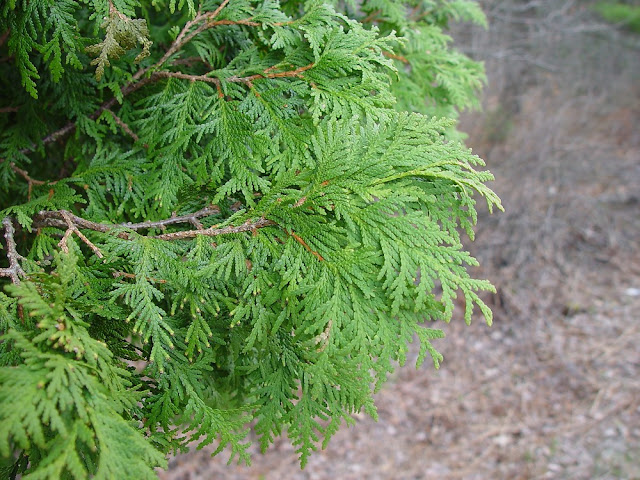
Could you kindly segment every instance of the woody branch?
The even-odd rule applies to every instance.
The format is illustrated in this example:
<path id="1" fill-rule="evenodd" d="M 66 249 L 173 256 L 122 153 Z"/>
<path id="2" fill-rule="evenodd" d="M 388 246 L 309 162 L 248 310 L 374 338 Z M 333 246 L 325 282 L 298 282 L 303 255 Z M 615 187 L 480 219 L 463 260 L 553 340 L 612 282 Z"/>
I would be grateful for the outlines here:
<path id="1" fill-rule="evenodd" d="M 204 208 L 196 212 L 179 216 L 176 215 L 166 219 L 155 221 L 148 221 L 136 223 L 127 222 L 118 224 L 106 224 L 90 221 L 64 210 L 58 211 L 41 211 L 34 219 L 34 227 L 39 228 L 45 227 L 68 228 L 70 222 L 77 228 L 81 228 L 106 233 L 118 229 L 126 229 L 136 231 L 144 229 L 165 228 L 170 225 L 174 225 L 184 223 L 189 223 L 201 230 L 202 226 L 198 219 L 212 215 L 219 214 L 220 210 L 218 206 L 214 205 Z M 122 238 L 129 238 L 128 232 L 122 232 L 118 235 Z"/>
<path id="2" fill-rule="evenodd" d="M 98 249 L 79 231 L 79 228 L 105 233 L 120 229 L 138 230 L 156 228 L 163 228 L 169 225 L 184 223 L 195 224 L 196 229 L 187 230 L 157 235 L 150 237 L 169 241 L 195 238 L 199 236 L 214 236 L 252 231 L 265 227 L 277 225 L 274 221 L 263 218 L 254 221 L 248 220 L 244 224 L 236 226 L 231 225 L 220 228 L 216 225 L 204 230 L 197 219 L 218 213 L 220 209 L 216 206 L 211 206 L 189 215 L 177 216 L 162 220 L 137 223 L 105 224 L 90 221 L 64 210 L 56 211 L 41 211 L 34 220 L 35 228 L 48 227 L 66 228 L 66 230 L 62 240 L 59 245 L 64 251 L 68 251 L 66 244 L 68 237 L 73 234 L 78 235 L 101 259 L 102 256 Z M 130 239 L 130 234 L 125 231 L 117 232 L 118 237 L 125 239 Z"/>
<path id="3" fill-rule="evenodd" d="M 106 224 L 90 221 L 64 210 L 56 211 L 42 211 L 35 217 L 33 226 L 37 228 L 48 227 L 64 228 L 65 232 L 59 245 L 63 251 L 68 252 L 67 241 L 72 234 L 76 234 L 99 258 L 103 258 L 102 252 L 79 230 L 83 229 L 106 233 L 120 230 L 116 235 L 120 238 L 128 240 L 132 237 L 125 229 L 135 231 L 145 229 L 159 228 L 163 229 L 167 226 L 184 223 L 190 223 L 195 229 L 184 230 L 156 235 L 148 238 L 170 241 L 193 239 L 199 236 L 212 237 L 223 235 L 247 232 L 256 233 L 258 229 L 271 226 L 278 226 L 277 222 L 261 217 L 256 220 L 248 220 L 240 225 L 230 225 L 223 227 L 216 225 L 204 229 L 198 219 L 220 213 L 219 207 L 214 205 L 200 210 L 191 214 L 171 217 L 163 220 L 134 223 Z M 283 230 L 293 238 L 320 261 L 325 260 L 319 253 L 315 251 L 297 234 L 293 230 Z M 293 207 L 299 206 L 301 201 Z"/>
<path id="4" fill-rule="evenodd" d="M 53 211 L 41 211 L 34 217 L 33 228 L 51 227 L 65 229 L 65 233 L 58 245 L 64 252 L 69 253 L 68 239 L 75 234 L 100 258 L 105 258 L 98 247 L 94 244 L 82 233 L 81 229 L 105 233 L 113 232 L 119 237 L 127 240 L 131 239 L 131 234 L 125 230 L 138 230 L 159 228 L 164 230 L 167 226 L 187 223 L 193 225 L 194 229 L 161 234 L 149 237 L 160 240 L 171 241 L 191 239 L 201 236 L 210 237 L 247 232 L 256 233 L 258 229 L 278 225 L 275 221 L 261 217 L 256 220 L 248 220 L 240 225 L 230 225 L 223 227 L 216 225 L 204 229 L 199 219 L 221 213 L 218 206 L 212 205 L 193 213 L 179 216 L 175 215 L 167 219 L 134 223 L 107 224 L 90 221 L 65 210 Z M 23 258 L 17 251 L 14 236 L 15 231 L 10 217 L 5 217 L 2 222 L 5 229 L 5 237 L 7 245 L 7 257 L 9 261 L 9 267 L 0 269 L 0 276 L 9 277 L 15 285 L 20 283 L 20 277 L 26 276 L 18 261 Z M 325 260 L 319 253 L 311 249 L 301 237 L 291 230 L 284 229 L 286 233 L 292 237 L 320 261 Z M 234 205 L 231 210 L 237 210 L 238 206 Z M 303 202 L 298 202 L 293 208 L 297 207 Z"/>
<path id="5" fill-rule="evenodd" d="M 6 241 L 7 253 L 7 257 L 9 264 L 9 268 L 0 268 L 0 276 L 9 277 L 14 284 L 18 285 L 20 282 L 20 277 L 24 277 L 25 273 L 20 265 L 19 260 L 23 258 L 17 251 L 16 245 L 14 237 L 15 231 L 10 217 L 6 217 L 1 221 L 5 231 L 4 237 Z"/>

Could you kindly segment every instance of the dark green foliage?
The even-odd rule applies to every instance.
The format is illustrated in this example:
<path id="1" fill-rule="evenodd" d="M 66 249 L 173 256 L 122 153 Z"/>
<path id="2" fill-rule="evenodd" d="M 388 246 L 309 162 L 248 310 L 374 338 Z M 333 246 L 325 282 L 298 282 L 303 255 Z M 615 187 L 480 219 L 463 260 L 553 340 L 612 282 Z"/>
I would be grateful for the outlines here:
<path id="1" fill-rule="evenodd" d="M 13 0 L 0 8 L 0 212 L 5 240 L 0 275 L 6 293 L 0 293 L 0 463 L 6 475 L 32 478 L 152 478 L 168 452 L 184 451 L 191 442 L 230 450 L 232 457 L 248 462 L 246 432 L 253 420 L 263 449 L 286 431 L 305 465 L 308 455 L 360 410 L 376 416 L 372 393 L 406 357 L 409 342 L 420 341 L 419 364 L 430 357 L 437 368 L 442 358 L 430 342 L 444 335 L 431 323 L 451 320 L 456 295 L 463 294 L 469 323 L 476 305 L 490 324 L 491 313 L 478 294 L 494 289 L 488 281 L 470 278 L 467 269 L 477 263 L 460 245 L 461 230 L 473 238 L 477 196 L 483 196 L 490 210 L 501 202 L 484 184 L 492 179 L 480 160 L 459 142 L 454 119 L 459 109 L 475 105 L 483 67 L 451 49 L 444 31 L 451 20 L 485 21 L 475 1 L 366 1 L 358 4 L 235 0 L 194 2 L 190 0 L 39 1 Z"/>

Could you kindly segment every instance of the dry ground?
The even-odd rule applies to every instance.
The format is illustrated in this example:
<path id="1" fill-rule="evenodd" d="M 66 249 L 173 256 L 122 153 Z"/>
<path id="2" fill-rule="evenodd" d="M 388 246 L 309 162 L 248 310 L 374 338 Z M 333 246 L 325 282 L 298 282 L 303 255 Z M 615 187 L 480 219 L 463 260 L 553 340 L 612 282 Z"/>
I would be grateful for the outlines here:
<path id="1" fill-rule="evenodd" d="M 640 50 L 623 51 L 621 63 L 612 60 L 606 45 L 594 54 L 599 63 L 584 65 L 581 82 L 572 82 L 565 71 L 541 74 L 505 102 L 503 93 L 489 87 L 484 113 L 467 116 L 462 123 L 470 134 L 469 143 L 486 159 L 497 180 L 494 185 L 508 212 L 481 219 L 473 251 L 484 266 L 478 274 L 488 276 L 500 290 L 493 300 L 496 317 L 492 329 L 478 321 L 467 328 L 459 318 L 444 327 L 448 337 L 436 344 L 446 359 L 439 371 L 405 365 L 377 397 L 380 422 L 359 416 L 355 427 L 339 431 L 326 450 L 313 455 L 304 471 L 300 471 L 292 448 L 284 439 L 263 456 L 256 451 L 252 467 L 226 466 L 224 455 L 211 459 L 207 452 L 197 452 L 172 459 L 169 472 L 160 473 L 163 480 L 228 479 L 335 479 L 640 479 L 640 129 L 640 86 L 638 80 Z"/>

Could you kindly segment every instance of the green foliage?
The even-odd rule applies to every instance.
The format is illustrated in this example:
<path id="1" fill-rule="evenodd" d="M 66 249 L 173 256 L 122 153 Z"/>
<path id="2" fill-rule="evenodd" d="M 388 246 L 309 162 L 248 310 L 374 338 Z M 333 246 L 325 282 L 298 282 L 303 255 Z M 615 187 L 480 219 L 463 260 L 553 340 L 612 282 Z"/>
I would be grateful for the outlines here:
<path id="1" fill-rule="evenodd" d="M 630 30 L 636 33 L 640 33 L 640 6 L 636 5 L 632 5 L 620 2 L 599 2 L 592 8 L 607 21 L 613 23 L 620 24 L 626 27 Z"/>
<path id="2" fill-rule="evenodd" d="M 150 54 L 149 50 L 152 44 L 148 37 L 149 35 L 147 24 L 144 19 L 131 19 L 124 15 L 111 5 L 109 15 L 101 26 L 106 32 L 104 40 L 94 45 L 86 47 L 85 51 L 91 55 L 98 57 L 90 63 L 96 66 L 96 78 L 98 81 L 103 77 L 105 67 L 110 66 L 109 58 L 118 59 L 128 51 L 133 48 L 139 43 L 142 47 L 142 52 L 135 58 L 134 62 L 138 62 Z"/>
<path id="3" fill-rule="evenodd" d="M 458 294 L 466 304 L 464 318 L 469 324 L 476 306 L 489 324 L 492 313 L 479 296 L 493 285 L 471 277 L 467 269 L 478 264 L 461 246 L 461 231 L 473 239 L 477 198 L 501 210 L 499 198 L 484 184 L 493 178 L 480 159 L 460 143 L 454 120 L 460 109 L 474 106 L 484 78 L 482 66 L 452 49 L 446 29 L 450 21 L 485 22 L 476 2 L 372 0 L 356 4 L 263 0 L 50 1 L 14 0 L 0 6 L 0 211 L 5 240 L 0 275 L 5 291 L 0 294 L 0 464 L 7 477 L 42 478 L 154 478 L 154 467 L 166 467 L 166 454 L 212 443 L 248 464 L 246 434 L 252 421 L 263 450 L 285 431 L 305 464 L 309 455 L 361 410 L 376 416 L 373 394 L 406 358 L 409 342 L 420 341 L 418 365 L 429 357 L 437 368 L 443 359 L 430 342 L 444 335 L 432 323 L 451 320 Z"/>

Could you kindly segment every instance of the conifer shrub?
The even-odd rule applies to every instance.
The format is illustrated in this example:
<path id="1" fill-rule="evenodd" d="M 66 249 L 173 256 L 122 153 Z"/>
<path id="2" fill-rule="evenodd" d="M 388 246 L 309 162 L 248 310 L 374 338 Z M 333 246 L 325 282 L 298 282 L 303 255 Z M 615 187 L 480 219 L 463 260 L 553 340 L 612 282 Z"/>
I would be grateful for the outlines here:
<path id="1" fill-rule="evenodd" d="M 484 77 L 482 66 L 452 49 L 445 29 L 451 20 L 485 21 L 476 2 L 453 0 L 365 0 L 357 2 L 250 0 L 93 0 L 7 0 L 0 7 L 0 218 L 4 240 L 0 270 L 0 464 L 2 478 L 57 479 L 153 479 L 169 453 L 212 444 L 235 460 L 249 463 L 247 435 L 250 427 L 264 450 L 281 434 L 289 435 L 302 463 L 360 410 L 376 417 L 373 394 L 407 355 L 409 342 L 420 343 L 418 365 L 429 357 L 437 367 L 442 358 L 430 341 L 444 335 L 432 324 L 451 319 L 457 294 L 466 301 L 465 320 L 470 323 L 475 305 L 490 324 L 491 312 L 478 296 L 493 285 L 470 276 L 467 269 L 477 263 L 460 245 L 461 231 L 473 238 L 477 198 L 484 197 L 489 209 L 501 207 L 498 197 L 484 184 L 493 177 L 463 144 L 454 124 L 457 111 L 474 105 Z"/>

